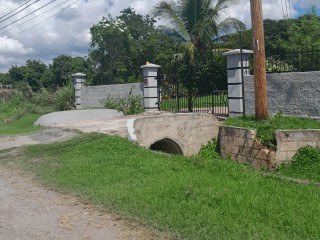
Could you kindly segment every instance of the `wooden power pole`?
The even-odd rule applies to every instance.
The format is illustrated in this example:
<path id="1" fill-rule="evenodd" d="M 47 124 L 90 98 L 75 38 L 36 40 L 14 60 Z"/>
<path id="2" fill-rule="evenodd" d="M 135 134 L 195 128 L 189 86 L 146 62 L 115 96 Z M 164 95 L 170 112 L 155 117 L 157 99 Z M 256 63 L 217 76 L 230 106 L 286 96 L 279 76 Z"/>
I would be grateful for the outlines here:
<path id="1" fill-rule="evenodd" d="M 266 78 L 265 55 L 265 47 L 263 26 L 262 7 L 262 0 L 250 0 L 251 10 L 251 16 L 253 37 L 254 63 L 254 75 L 255 97 L 255 115 L 258 120 L 267 120 L 267 106 L 266 83 Z"/>

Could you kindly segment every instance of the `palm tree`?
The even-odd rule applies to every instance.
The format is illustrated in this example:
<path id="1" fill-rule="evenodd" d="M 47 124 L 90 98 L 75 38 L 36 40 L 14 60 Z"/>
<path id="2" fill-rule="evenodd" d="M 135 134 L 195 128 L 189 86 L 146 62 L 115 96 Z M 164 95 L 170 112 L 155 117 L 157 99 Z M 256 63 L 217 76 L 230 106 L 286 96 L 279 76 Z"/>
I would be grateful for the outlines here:
<path id="1" fill-rule="evenodd" d="M 172 25 L 184 41 L 184 45 L 193 56 L 194 51 L 205 50 L 208 46 L 212 46 L 214 40 L 220 39 L 218 38 L 235 30 L 241 30 L 245 29 L 245 25 L 242 22 L 235 18 L 230 17 L 226 17 L 228 8 L 235 4 L 235 0 L 162 0 L 154 8 L 154 13 L 156 17 L 159 17 L 170 21 Z"/>

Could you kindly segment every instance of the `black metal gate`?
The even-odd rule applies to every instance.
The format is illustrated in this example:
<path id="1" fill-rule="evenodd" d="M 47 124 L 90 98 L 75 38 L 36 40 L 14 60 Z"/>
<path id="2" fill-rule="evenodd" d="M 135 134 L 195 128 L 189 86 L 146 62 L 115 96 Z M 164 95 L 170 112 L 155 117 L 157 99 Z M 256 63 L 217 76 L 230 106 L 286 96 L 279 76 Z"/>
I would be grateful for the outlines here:
<path id="1" fill-rule="evenodd" d="M 161 70 L 167 74 L 161 74 L 159 71 L 158 85 L 159 95 L 159 110 L 165 111 L 182 112 L 197 112 L 208 113 L 221 116 L 228 116 L 228 94 L 226 89 L 227 83 L 226 68 L 225 63 L 218 68 L 215 63 L 212 55 L 212 64 L 200 64 L 202 63 L 193 64 L 189 56 L 178 56 L 168 69 Z"/>

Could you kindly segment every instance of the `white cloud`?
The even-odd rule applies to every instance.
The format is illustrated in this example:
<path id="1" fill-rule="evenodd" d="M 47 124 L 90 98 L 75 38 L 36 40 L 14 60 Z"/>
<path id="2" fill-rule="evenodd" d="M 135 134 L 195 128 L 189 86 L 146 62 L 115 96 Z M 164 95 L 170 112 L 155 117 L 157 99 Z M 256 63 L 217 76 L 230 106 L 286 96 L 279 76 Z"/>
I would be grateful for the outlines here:
<path id="1" fill-rule="evenodd" d="M 25 48 L 23 45 L 23 44 L 16 40 L 12 39 L 7 39 L 7 37 L 5 35 L 4 37 L 0 37 L 0 52 L 2 56 L 9 55 L 17 56 L 24 55 L 34 52 L 32 48 Z"/>

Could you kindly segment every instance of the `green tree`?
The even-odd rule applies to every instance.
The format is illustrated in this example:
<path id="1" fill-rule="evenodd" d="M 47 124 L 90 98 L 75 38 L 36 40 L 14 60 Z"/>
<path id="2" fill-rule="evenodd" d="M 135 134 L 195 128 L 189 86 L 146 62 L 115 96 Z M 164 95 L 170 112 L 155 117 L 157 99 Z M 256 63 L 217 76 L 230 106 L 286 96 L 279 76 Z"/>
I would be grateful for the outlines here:
<path id="1" fill-rule="evenodd" d="M 42 80 L 41 82 L 42 77 L 45 73 L 47 70 L 47 65 L 43 63 L 39 60 L 27 60 L 25 66 L 12 66 L 9 70 L 9 77 L 14 86 L 21 85 L 27 85 L 34 91 L 35 91 L 39 90 L 42 86 Z"/>
<path id="2" fill-rule="evenodd" d="M 89 55 L 95 69 L 94 84 L 109 83 L 107 84 L 137 81 L 141 81 L 141 74 L 140 67 L 147 61 L 156 63 L 161 65 L 166 64 L 173 55 L 177 39 L 154 27 L 155 20 L 149 16 L 143 16 L 137 13 L 131 8 L 127 8 L 121 11 L 121 15 L 114 19 L 110 16 L 104 18 L 90 29 L 92 37 L 90 54 Z"/>
<path id="3" fill-rule="evenodd" d="M 194 52 L 208 49 L 212 44 L 214 39 L 217 39 L 222 36 L 233 31 L 234 29 L 241 30 L 245 29 L 245 25 L 237 19 L 231 17 L 225 18 L 222 17 L 226 12 L 235 2 L 234 0 L 219 0 L 215 1 L 211 0 L 191 0 L 171 1 L 167 0 L 159 2 L 155 7 L 154 10 L 156 16 L 161 17 L 170 21 L 172 25 L 176 30 L 184 41 L 184 45 L 191 55 L 192 57 Z"/>
<path id="4" fill-rule="evenodd" d="M 0 83 L 5 84 L 10 84 L 11 83 L 10 78 L 8 73 L 0 73 Z"/>
<path id="5" fill-rule="evenodd" d="M 118 18 L 119 19 L 113 19 L 110 14 L 107 18 L 103 17 L 101 21 L 96 25 L 95 25 L 90 28 L 91 38 L 91 49 L 89 55 L 96 71 L 96 76 L 94 81 L 96 84 L 103 83 L 114 83 L 114 75 L 117 69 L 117 64 L 121 64 L 121 61 L 125 61 L 126 52 L 128 52 L 129 46 L 131 40 L 128 35 L 128 32 L 122 21 Z M 106 76 L 108 81 L 102 81 Z"/>
<path id="6" fill-rule="evenodd" d="M 73 57 L 65 55 L 61 55 L 53 59 L 53 63 L 49 65 L 49 69 L 43 75 L 42 79 L 42 83 L 44 87 L 52 89 L 56 89 L 57 87 L 61 87 L 65 85 L 72 84 L 73 82 L 72 74 L 79 72 L 87 74 L 87 78 L 90 82 L 90 80 L 92 73 L 91 65 L 89 64 L 88 60 L 82 57 Z"/>

